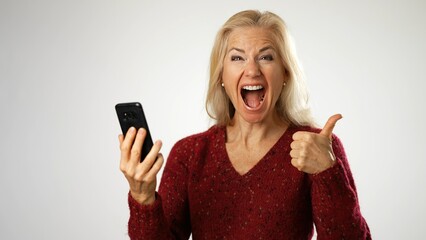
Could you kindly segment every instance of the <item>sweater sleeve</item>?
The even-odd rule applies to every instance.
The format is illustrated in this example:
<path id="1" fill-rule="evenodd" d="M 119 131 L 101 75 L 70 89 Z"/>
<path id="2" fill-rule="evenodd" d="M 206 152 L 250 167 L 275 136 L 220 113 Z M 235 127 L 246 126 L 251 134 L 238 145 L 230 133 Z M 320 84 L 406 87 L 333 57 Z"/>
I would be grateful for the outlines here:
<path id="1" fill-rule="evenodd" d="M 187 196 L 187 169 L 185 161 L 185 155 L 186 151 L 180 145 L 179 141 L 172 149 L 169 155 L 162 177 L 158 193 L 156 195 L 156 201 L 151 205 L 145 206 L 138 203 L 129 195 L 129 199 L 130 215 L 128 228 L 130 239 L 173 240 L 180 240 L 189 239 L 191 231 L 189 216 L 189 210 Z"/>
<path id="2" fill-rule="evenodd" d="M 369 228 L 361 213 L 358 200 L 355 184 L 349 166 L 343 146 L 341 142 L 337 137 L 333 135 L 333 150 L 336 157 L 336 162 L 333 167 L 323 172 L 310 177 L 312 182 L 311 193 L 313 213 L 313 217 L 318 237 L 317 240 L 326 239 L 372 239 Z"/>
<path id="3" fill-rule="evenodd" d="M 156 201 L 151 205 L 142 205 L 132 198 L 131 194 L 129 192 L 128 196 L 128 200 L 130 211 L 130 216 L 128 226 L 128 233 L 131 239 L 154 239 L 169 239 L 169 238 L 164 230 L 167 228 L 162 208 L 162 200 L 160 196 L 156 193 Z"/>

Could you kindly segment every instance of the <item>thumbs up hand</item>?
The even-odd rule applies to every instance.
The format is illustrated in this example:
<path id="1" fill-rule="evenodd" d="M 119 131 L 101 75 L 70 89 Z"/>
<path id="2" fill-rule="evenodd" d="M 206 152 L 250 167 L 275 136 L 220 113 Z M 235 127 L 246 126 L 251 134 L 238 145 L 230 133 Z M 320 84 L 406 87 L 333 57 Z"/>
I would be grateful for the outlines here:
<path id="1" fill-rule="evenodd" d="M 333 166 L 335 162 L 335 156 L 332 147 L 332 131 L 337 121 L 343 117 L 339 113 L 330 117 L 322 130 L 319 134 L 310 132 L 299 131 L 293 134 L 293 141 L 290 146 L 292 150 L 291 149 L 290 155 L 292 158 L 291 162 L 294 167 L 301 171 L 311 174 L 319 173 Z"/>

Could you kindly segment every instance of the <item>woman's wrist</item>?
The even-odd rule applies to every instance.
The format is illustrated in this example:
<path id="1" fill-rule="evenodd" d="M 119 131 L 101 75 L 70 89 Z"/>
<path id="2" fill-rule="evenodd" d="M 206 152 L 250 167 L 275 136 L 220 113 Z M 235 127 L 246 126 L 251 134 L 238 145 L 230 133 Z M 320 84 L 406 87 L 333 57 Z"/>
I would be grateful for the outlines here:
<path id="1" fill-rule="evenodd" d="M 137 202 L 142 205 L 150 205 L 154 203 L 156 198 L 155 197 L 155 193 L 151 195 L 142 194 L 138 194 L 131 191 L 130 193 L 133 199 Z"/>

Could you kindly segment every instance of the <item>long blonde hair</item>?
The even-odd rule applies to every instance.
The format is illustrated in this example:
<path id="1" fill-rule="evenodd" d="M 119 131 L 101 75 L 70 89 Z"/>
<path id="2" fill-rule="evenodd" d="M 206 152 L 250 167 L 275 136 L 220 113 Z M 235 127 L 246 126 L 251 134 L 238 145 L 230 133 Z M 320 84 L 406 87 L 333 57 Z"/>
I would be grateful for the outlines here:
<path id="1" fill-rule="evenodd" d="M 272 34 L 272 39 L 280 59 L 285 70 L 287 80 L 286 85 L 283 89 L 275 107 L 278 114 L 284 121 L 297 126 L 310 125 L 314 125 L 310 110 L 308 103 L 308 95 L 304 80 L 304 77 L 298 62 L 294 47 L 291 41 L 291 37 L 287 29 L 285 22 L 277 15 L 268 11 L 262 12 L 255 10 L 246 10 L 238 13 L 229 18 L 218 32 L 212 50 L 210 60 L 210 77 L 206 101 L 206 108 L 207 112 L 211 118 L 215 119 L 218 125 L 228 125 L 235 113 L 235 109 L 221 85 L 222 77 L 223 64 L 226 53 L 230 33 L 235 29 L 243 27 L 258 27 L 270 30 Z"/>

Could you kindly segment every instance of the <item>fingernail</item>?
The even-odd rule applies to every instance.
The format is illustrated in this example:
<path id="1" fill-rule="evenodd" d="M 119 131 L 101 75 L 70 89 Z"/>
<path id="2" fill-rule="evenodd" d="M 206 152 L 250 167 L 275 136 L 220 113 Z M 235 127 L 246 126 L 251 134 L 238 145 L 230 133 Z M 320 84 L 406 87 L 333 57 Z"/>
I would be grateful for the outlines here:
<path id="1" fill-rule="evenodd" d="M 162 145 L 162 141 L 160 140 L 156 140 L 155 143 L 156 144 L 160 145 L 161 147 Z"/>

